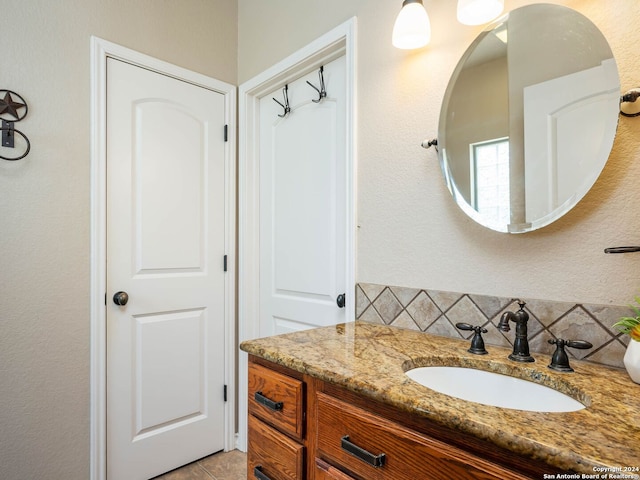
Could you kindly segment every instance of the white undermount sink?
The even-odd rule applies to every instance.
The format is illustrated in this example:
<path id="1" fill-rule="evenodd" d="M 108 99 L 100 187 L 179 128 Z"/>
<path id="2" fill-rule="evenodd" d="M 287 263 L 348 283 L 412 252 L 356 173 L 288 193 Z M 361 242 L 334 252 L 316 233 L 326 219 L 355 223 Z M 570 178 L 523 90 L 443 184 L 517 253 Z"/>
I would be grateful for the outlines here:
<path id="1" fill-rule="evenodd" d="M 584 409 L 585 405 L 567 395 L 546 386 L 501 374 L 471 368 L 442 366 L 431 366 L 411 369 L 405 373 L 414 381 L 435 391 L 461 399 L 486 405 L 519 410 L 538 412 L 569 412 Z"/>

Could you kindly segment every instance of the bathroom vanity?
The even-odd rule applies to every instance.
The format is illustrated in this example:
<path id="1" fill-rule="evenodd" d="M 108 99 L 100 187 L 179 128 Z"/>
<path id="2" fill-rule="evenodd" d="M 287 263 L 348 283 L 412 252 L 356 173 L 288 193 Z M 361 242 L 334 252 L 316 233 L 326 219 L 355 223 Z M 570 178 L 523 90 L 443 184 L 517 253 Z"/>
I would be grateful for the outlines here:
<path id="1" fill-rule="evenodd" d="M 549 356 L 535 355 L 534 363 L 516 364 L 508 360 L 509 350 L 488 346 L 489 354 L 481 356 L 467 353 L 468 342 L 385 326 L 356 322 L 244 342 L 240 348 L 249 353 L 249 430 L 248 477 L 260 480 L 319 479 L 400 479 L 540 479 L 563 473 L 597 474 L 609 468 L 626 469 L 629 474 L 637 473 L 636 443 L 640 435 L 640 387 L 632 382 L 624 371 L 576 361 L 572 362 L 575 373 L 559 373 L 548 370 Z M 457 399 L 431 390 L 409 379 L 405 372 L 416 367 L 433 365 L 463 366 L 510 375 L 543 384 L 575 398 L 586 406 L 583 410 L 561 413 L 528 412 L 489 406 Z"/>

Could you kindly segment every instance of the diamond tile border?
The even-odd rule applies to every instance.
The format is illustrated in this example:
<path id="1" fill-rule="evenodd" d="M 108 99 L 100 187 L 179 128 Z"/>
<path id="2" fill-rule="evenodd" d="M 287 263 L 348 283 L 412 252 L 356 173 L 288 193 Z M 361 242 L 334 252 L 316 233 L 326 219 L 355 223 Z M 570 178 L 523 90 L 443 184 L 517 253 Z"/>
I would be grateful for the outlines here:
<path id="1" fill-rule="evenodd" d="M 483 336 L 486 344 L 509 347 L 513 344 L 513 331 L 506 333 L 499 331 L 497 327 L 500 317 L 506 311 L 518 310 L 517 299 L 509 298 L 364 283 L 358 283 L 356 287 L 356 319 L 374 323 L 385 324 L 452 338 L 470 338 L 470 332 L 462 332 L 455 327 L 455 323 L 462 322 L 484 326 L 489 332 Z M 589 350 L 567 349 L 568 354 L 573 358 L 616 367 L 623 367 L 623 357 L 629 338 L 610 328 L 620 317 L 634 314 L 629 306 L 581 304 L 522 298 L 527 304 L 525 308 L 530 316 L 529 325 L 530 351 L 552 355 L 554 347 L 547 340 L 558 337 L 567 340 L 587 340 L 595 346 Z"/>

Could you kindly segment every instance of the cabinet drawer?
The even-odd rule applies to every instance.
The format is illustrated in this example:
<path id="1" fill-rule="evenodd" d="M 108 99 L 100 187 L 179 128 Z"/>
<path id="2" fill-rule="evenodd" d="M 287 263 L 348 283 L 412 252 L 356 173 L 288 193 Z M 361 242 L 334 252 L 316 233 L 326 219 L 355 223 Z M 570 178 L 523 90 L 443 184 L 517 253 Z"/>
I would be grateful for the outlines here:
<path id="1" fill-rule="evenodd" d="M 320 459 L 316 458 L 315 473 L 315 480 L 356 480 L 351 477 L 338 469 L 328 464 Z"/>
<path id="2" fill-rule="evenodd" d="M 304 480 L 304 456 L 305 450 L 303 446 L 252 416 L 249 414 L 248 425 L 248 454 L 247 459 L 248 463 L 247 478 L 261 480 Z"/>
<path id="3" fill-rule="evenodd" d="M 359 478 L 370 480 L 413 480 L 427 478 L 431 480 L 448 480 L 455 478 L 486 480 L 490 479 L 499 480 L 515 479 L 520 480 L 527 478 L 509 470 L 434 439 L 417 433 L 391 421 L 322 393 L 317 393 L 317 444 L 318 456 Z"/>
<path id="4" fill-rule="evenodd" d="M 250 363 L 248 373 L 248 407 L 249 413 L 254 415 L 283 432 L 301 440 L 304 434 L 303 427 L 303 399 L 304 389 L 301 381 L 271 370 L 257 364 Z"/>

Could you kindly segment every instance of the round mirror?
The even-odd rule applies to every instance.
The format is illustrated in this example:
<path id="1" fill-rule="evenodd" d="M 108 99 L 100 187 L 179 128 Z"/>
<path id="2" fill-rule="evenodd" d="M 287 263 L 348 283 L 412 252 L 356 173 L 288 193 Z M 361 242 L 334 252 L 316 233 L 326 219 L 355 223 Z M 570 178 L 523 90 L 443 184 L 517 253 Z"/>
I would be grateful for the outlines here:
<path id="1" fill-rule="evenodd" d="M 534 4 L 513 10 L 483 31 L 467 50 L 456 67 L 446 90 L 440 117 L 438 140 L 440 161 L 446 183 L 455 201 L 464 212 L 480 224 L 499 232 L 522 233 L 546 226 L 573 208 L 595 183 L 608 158 L 616 132 L 620 101 L 620 82 L 613 54 L 604 36 L 592 22 L 580 13 L 563 6 L 547 4 Z"/>

